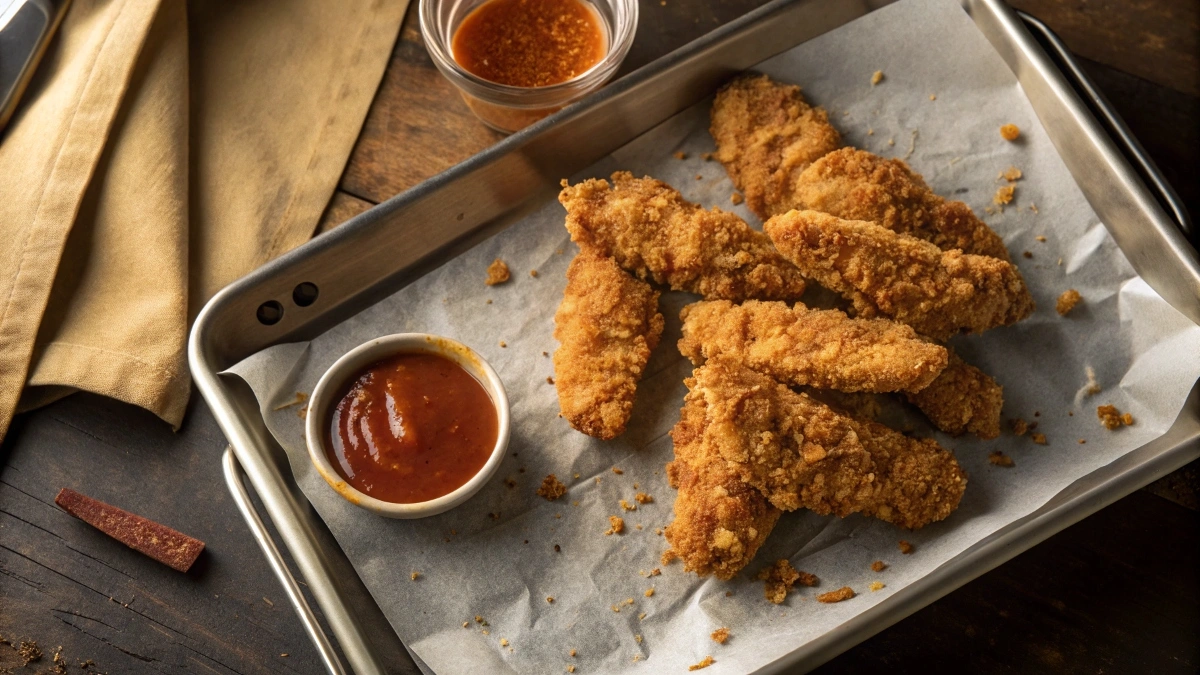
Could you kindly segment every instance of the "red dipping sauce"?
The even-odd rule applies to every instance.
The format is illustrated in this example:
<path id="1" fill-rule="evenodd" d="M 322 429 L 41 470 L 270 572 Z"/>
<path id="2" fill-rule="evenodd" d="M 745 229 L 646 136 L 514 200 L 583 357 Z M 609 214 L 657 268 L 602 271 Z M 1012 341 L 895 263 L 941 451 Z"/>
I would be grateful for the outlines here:
<path id="1" fill-rule="evenodd" d="M 332 413 L 329 429 L 329 455 L 338 473 L 352 486 L 371 497 L 393 503 L 417 503 L 439 498 L 462 486 L 483 468 L 495 446 L 498 434 L 498 419 L 492 400 L 481 384 L 457 363 L 432 353 L 407 353 L 372 364 L 350 384 Z"/>

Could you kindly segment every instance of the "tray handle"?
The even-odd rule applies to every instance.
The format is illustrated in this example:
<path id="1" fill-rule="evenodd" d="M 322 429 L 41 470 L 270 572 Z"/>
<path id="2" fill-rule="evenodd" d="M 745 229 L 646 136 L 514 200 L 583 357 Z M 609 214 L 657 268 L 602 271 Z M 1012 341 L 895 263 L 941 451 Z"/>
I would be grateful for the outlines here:
<path id="1" fill-rule="evenodd" d="M 1178 226 L 1183 235 L 1196 245 L 1195 232 L 1188 212 L 1181 199 L 1119 115 L 1082 69 L 1063 41 L 1052 29 L 1039 19 L 1018 9 L 1016 14 L 1058 65 L 1062 73 L 1080 95 L 1125 156 L 1139 173 Z"/>
<path id="2" fill-rule="evenodd" d="M 345 670 L 334 648 L 299 586 L 295 578 L 287 566 L 280 551 L 250 498 L 249 493 L 242 478 L 242 471 L 231 446 L 227 446 L 222 459 L 223 472 L 228 489 L 251 532 L 262 550 L 272 570 L 282 586 L 327 670 L 331 675 L 347 675 Z"/>

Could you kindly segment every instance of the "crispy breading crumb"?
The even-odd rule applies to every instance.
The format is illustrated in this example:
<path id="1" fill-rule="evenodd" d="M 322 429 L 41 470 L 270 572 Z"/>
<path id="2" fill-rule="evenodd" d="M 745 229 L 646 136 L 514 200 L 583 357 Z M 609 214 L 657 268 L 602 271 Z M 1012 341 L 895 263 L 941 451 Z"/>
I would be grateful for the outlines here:
<path id="1" fill-rule="evenodd" d="M 638 506 L 623 499 L 619 501 L 620 507 L 625 511 L 635 511 Z"/>
<path id="2" fill-rule="evenodd" d="M 872 74 L 871 81 L 872 86 L 879 84 L 884 78 L 884 72 L 880 70 L 876 71 Z"/>
<path id="3" fill-rule="evenodd" d="M 1005 205 L 1011 203 L 1015 192 L 1016 186 L 1012 185 L 1006 185 L 998 188 L 993 198 L 993 204 L 998 205 Z"/>
<path id="4" fill-rule="evenodd" d="M 530 276 L 534 278 L 538 278 L 539 274 L 538 270 L 534 269 L 529 272 Z"/>
<path id="5" fill-rule="evenodd" d="M 1031 435 L 1032 441 L 1036 444 L 1043 445 L 1047 445 L 1047 440 L 1045 435 L 1041 433 L 1035 433 Z"/>
<path id="6" fill-rule="evenodd" d="M 1013 124 L 1005 124 L 1000 127 L 1000 134 L 1004 140 L 1012 142 L 1017 140 L 1019 138 L 1020 132 L 1019 128 Z"/>
<path id="7" fill-rule="evenodd" d="M 553 377 L 551 376 L 547 376 L 546 379 L 547 384 L 553 385 L 555 382 Z"/>
<path id="8" fill-rule="evenodd" d="M 1014 166 L 1010 166 L 1002 173 L 1000 177 L 1009 182 L 1014 182 L 1022 178 L 1022 171 Z"/>
<path id="9" fill-rule="evenodd" d="M 617 467 L 612 467 L 611 471 L 615 474 L 620 475 L 624 473 L 625 472 L 621 469 Z"/>
<path id="10" fill-rule="evenodd" d="M 641 644 L 643 640 L 643 636 L 639 634 L 637 634 L 634 636 L 636 643 Z"/>
<path id="11" fill-rule="evenodd" d="M 1078 439 L 1078 444 L 1086 444 L 1086 439 L 1084 439 L 1080 438 L 1082 439 Z"/>
<path id="12" fill-rule="evenodd" d="M 887 568 L 887 565 L 881 560 L 875 560 L 871 565 L 871 569 L 875 572 L 881 572 Z"/>
<path id="13" fill-rule="evenodd" d="M 1015 418 L 1010 420 L 1010 424 L 1015 435 L 1022 436 L 1028 431 L 1029 427 L 1027 422 L 1020 418 Z"/>
<path id="14" fill-rule="evenodd" d="M 673 155 L 674 158 L 678 160 L 683 160 L 687 158 L 687 153 L 682 151 L 676 151 Z"/>
<path id="15" fill-rule="evenodd" d="M 421 575 L 422 574 L 418 571 L 413 571 L 410 576 L 411 580 L 416 581 Z"/>
<path id="16" fill-rule="evenodd" d="M 634 603 L 634 599 L 632 598 L 627 598 L 624 602 L 625 605 L 633 605 Z"/>
<path id="17" fill-rule="evenodd" d="M 720 644 L 725 644 L 730 636 L 730 630 L 726 627 L 721 627 L 711 633 L 711 639 Z"/>
<path id="18" fill-rule="evenodd" d="M 510 271 L 506 263 L 498 257 L 487 267 L 487 277 L 484 283 L 490 286 L 505 283 L 510 279 Z"/>
<path id="19" fill-rule="evenodd" d="M 555 602 L 555 598 L 552 596 L 547 596 L 546 599 L 547 603 L 553 604 Z"/>
<path id="20" fill-rule="evenodd" d="M 651 597 L 655 594 L 655 590 L 652 586 L 644 592 L 644 596 L 647 597 Z"/>
<path id="21" fill-rule="evenodd" d="M 610 606 L 611 611 L 615 613 L 619 613 L 621 611 L 619 606 L 615 604 L 614 604 Z"/>
<path id="22" fill-rule="evenodd" d="M 1099 393 L 1102 389 L 1097 380 L 1095 372 L 1091 366 L 1087 366 L 1085 369 L 1087 380 L 1084 390 L 1083 389 L 1085 396 L 1090 396 Z"/>
<path id="23" fill-rule="evenodd" d="M 1033 253 L 1027 250 L 1022 252 L 1022 254 L 1024 258 L 1029 259 L 1033 259 Z"/>
<path id="24" fill-rule="evenodd" d="M 502 647 L 505 647 L 509 645 L 509 644 L 508 640 L 504 638 L 500 638 L 499 642 Z"/>
<path id="25" fill-rule="evenodd" d="M 929 100 L 932 101 L 936 100 L 936 94 L 930 94 L 929 96 Z"/>
<path id="26" fill-rule="evenodd" d="M 645 493 L 640 493 L 640 492 L 635 495 L 635 499 L 638 503 L 643 504 L 653 503 L 654 500 L 653 497 Z"/>
<path id="27" fill-rule="evenodd" d="M 1127 413 L 1122 413 L 1121 417 L 1122 423 L 1126 426 L 1132 426 L 1135 422 L 1133 417 L 1131 413 L 1125 412 Z"/>
<path id="28" fill-rule="evenodd" d="M 642 614 L 641 612 L 638 616 L 639 621 L 644 619 L 647 615 L 644 611 Z"/>
<path id="29" fill-rule="evenodd" d="M 874 581 L 869 584 L 869 590 L 873 592 L 883 589 L 885 586 L 882 582 Z"/>
<path id="30" fill-rule="evenodd" d="M 553 501 L 565 494 L 567 490 L 566 486 L 558 480 L 555 474 L 549 474 L 544 479 L 541 485 L 536 492 L 537 495 L 543 497 L 548 501 Z"/>
<path id="31" fill-rule="evenodd" d="M 610 529 L 604 532 L 605 535 L 619 534 L 624 531 L 624 520 L 617 516 L 609 516 L 610 524 Z"/>
<path id="32" fill-rule="evenodd" d="M 549 355 L 550 354 L 546 351 L 542 351 L 541 353 L 543 357 L 548 357 Z"/>
<path id="33" fill-rule="evenodd" d="M 647 576 L 657 576 L 661 575 L 661 569 L 659 568 L 655 568 L 651 570 Z"/>
<path id="34" fill-rule="evenodd" d="M 1130 412 L 1122 414 L 1114 405 L 1102 405 L 1097 408 L 1097 415 L 1103 425 L 1110 430 L 1114 430 L 1123 425 L 1129 426 L 1135 422 Z"/>
<path id="35" fill-rule="evenodd" d="M 889 146 L 894 146 L 895 144 L 894 138 L 889 138 L 888 143 Z"/>
<path id="36" fill-rule="evenodd" d="M 570 673 L 574 673 L 576 668 L 574 664 L 570 664 L 566 666 L 566 672 Z"/>
<path id="37" fill-rule="evenodd" d="M 1056 311 L 1061 316 L 1066 316 L 1082 299 L 1081 293 L 1074 289 L 1068 289 L 1059 296 L 1056 302 Z"/>
<path id="38" fill-rule="evenodd" d="M 734 191 L 730 198 L 731 204 L 738 205 L 743 203 L 744 199 L 743 195 L 739 192 Z"/>
<path id="39" fill-rule="evenodd" d="M 711 655 L 707 655 L 706 657 L 699 662 L 695 664 L 687 666 L 689 671 L 693 671 L 700 670 L 706 668 L 716 662 Z"/>
<path id="40" fill-rule="evenodd" d="M 700 174 L 696 174 L 695 176 L 695 180 L 702 180 L 703 178 L 704 177 Z"/>
<path id="41" fill-rule="evenodd" d="M 846 586 L 839 589 L 818 595 L 816 599 L 820 602 L 825 603 L 835 603 L 850 599 L 855 597 L 855 593 L 850 587 Z"/>
<path id="42" fill-rule="evenodd" d="M 1036 240 L 1041 243 L 1045 243 L 1047 240 L 1046 236 L 1039 235 L 1035 237 Z"/>
<path id="43" fill-rule="evenodd" d="M 819 584 L 819 580 L 816 575 L 803 571 L 798 571 L 797 584 L 807 587 L 814 587 Z"/>
<path id="44" fill-rule="evenodd" d="M 465 621 L 464 621 L 462 625 L 463 628 L 467 628 L 469 626 L 469 622 Z"/>
<path id="45" fill-rule="evenodd" d="M 507 343 L 504 341 L 499 341 L 499 345 L 501 348 L 505 348 L 507 347 Z"/>
<path id="46" fill-rule="evenodd" d="M 755 578 L 764 581 L 764 597 L 773 604 L 781 604 L 795 584 L 801 577 L 801 573 L 794 569 L 789 560 L 781 559 L 775 563 L 761 570 Z"/>
<path id="47" fill-rule="evenodd" d="M 554 547 L 553 546 L 555 552 L 561 552 L 561 547 L 559 544 L 555 544 Z"/>
<path id="48" fill-rule="evenodd" d="M 1015 464 L 1011 457 L 1007 456 L 1002 452 L 998 450 L 989 453 L 988 460 L 991 464 L 1002 467 L 1013 467 Z"/>
<path id="49" fill-rule="evenodd" d="M 911 543 L 905 540 L 900 540 L 898 543 L 898 547 L 902 554 L 908 555 L 914 552 L 915 548 Z"/>
<path id="50" fill-rule="evenodd" d="M 569 656 L 572 657 L 576 657 L 577 655 L 577 650 L 572 648 L 569 652 Z"/>

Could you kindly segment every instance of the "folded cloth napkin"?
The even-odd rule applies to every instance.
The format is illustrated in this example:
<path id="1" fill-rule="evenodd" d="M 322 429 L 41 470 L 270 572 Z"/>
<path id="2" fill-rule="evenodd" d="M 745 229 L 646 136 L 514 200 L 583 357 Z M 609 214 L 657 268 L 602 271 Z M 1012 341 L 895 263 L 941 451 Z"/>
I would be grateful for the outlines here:
<path id="1" fill-rule="evenodd" d="M 280 0 L 185 2 L 177 0 L 74 0 L 20 107 L 0 139 L 0 439 L 16 410 L 38 405 L 80 389 L 145 407 L 178 429 L 191 391 L 185 351 L 189 320 L 218 289 L 310 237 L 332 195 L 387 64 L 408 0 Z"/>

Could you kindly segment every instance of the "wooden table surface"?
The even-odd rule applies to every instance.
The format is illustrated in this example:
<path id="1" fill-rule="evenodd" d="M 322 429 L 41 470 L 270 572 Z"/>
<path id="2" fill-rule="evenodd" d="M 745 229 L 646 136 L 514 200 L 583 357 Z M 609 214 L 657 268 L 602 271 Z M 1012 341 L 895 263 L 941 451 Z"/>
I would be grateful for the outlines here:
<path id="1" fill-rule="evenodd" d="M 112 673 L 165 672 L 225 673 L 322 672 L 315 652 L 226 491 L 218 462 L 225 442 L 206 406 L 195 396 L 184 428 L 176 434 L 148 413 L 91 395 L 76 395 L 17 419 L 0 452 L 0 672 L 53 672 L 55 650 L 72 670 L 91 659 L 89 669 Z M 925 671 L 934 663 L 976 672 L 1195 673 L 1200 667 L 1200 515 L 1197 511 L 1198 466 L 1194 463 L 1064 531 L 831 661 L 820 672 Z M 1195 214 L 1200 214 L 1200 189 L 1192 174 L 1199 164 L 1200 60 L 1200 5 L 1193 0 L 1119 2 L 1113 0 L 1018 0 L 1012 3 L 1044 20 L 1065 39 Z M 479 124 L 431 64 L 420 38 L 414 0 L 383 83 L 322 226 L 331 227 L 493 144 L 502 137 Z M 184 576 L 124 548 L 56 509 L 52 500 L 60 487 L 71 487 L 176 527 L 207 542 L 209 548 L 193 571 Z M 642 2 L 639 33 L 623 72 L 648 62 L 761 4 L 756 0 L 651 0 Z M 45 656 L 23 667 L 12 644 L 37 640 Z"/>

